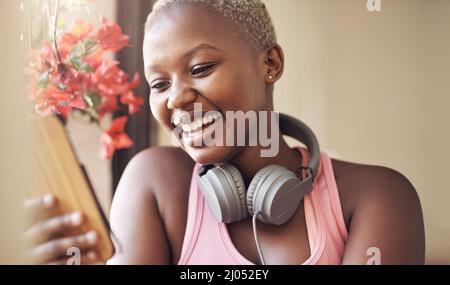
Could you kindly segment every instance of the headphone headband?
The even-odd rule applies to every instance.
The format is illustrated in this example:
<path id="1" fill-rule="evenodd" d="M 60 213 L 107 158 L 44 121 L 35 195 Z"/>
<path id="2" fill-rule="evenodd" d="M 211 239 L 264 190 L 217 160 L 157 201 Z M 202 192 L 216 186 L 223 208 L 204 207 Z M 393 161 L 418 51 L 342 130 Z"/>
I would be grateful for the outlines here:
<path id="1" fill-rule="evenodd" d="M 317 174 L 320 161 L 320 146 L 317 138 L 314 133 L 306 124 L 299 120 L 286 114 L 278 113 L 280 130 L 282 134 L 288 136 L 297 140 L 305 144 L 310 154 L 309 161 L 305 167 L 300 166 L 298 170 L 306 169 L 309 176 L 305 179 L 311 179 L 311 183 L 313 182 L 315 177 L 317 177 Z M 214 165 L 202 165 L 200 169 L 199 176 L 202 176 L 207 173 L 210 169 L 214 168 Z"/>
<path id="2" fill-rule="evenodd" d="M 285 114 L 279 113 L 280 127 L 281 133 L 297 140 L 305 144 L 308 149 L 310 156 L 309 160 L 307 164 L 306 169 L 311 169 L 312 173 L 308 173 L 308 179 L 310 178 L 312 182 L 317 175 L 320 159 L 320 146 L 318 141 L 314 133 L 306 124 L 295 118 Z"/>

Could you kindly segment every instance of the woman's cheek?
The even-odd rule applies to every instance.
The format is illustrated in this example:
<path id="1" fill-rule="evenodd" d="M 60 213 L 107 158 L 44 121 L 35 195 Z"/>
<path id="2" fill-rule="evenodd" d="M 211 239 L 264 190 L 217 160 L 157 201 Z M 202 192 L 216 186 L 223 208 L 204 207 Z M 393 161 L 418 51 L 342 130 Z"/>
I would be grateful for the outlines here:
<path id="1" fill-rule="evenodd" d="M 150 96 L 150 101 L 149 99 L 150 105 L 150 109 L 156 121 L 161 125 L 167 128 L 169 127 L 168 123 L 170 123 L 170 116 L 168 113 L 168 111 L 164 105 L 163 102 L 160 102 L 159 98 L 155 98 L 155 96 Z"/>
<path id="2" fill-rule="evenodd" d="M 230 110 L 238 110 L 242 109 L 242 92 L 241 85 L 238 78 L 235 77 L 235 75 L 225 72 L 218 72 L 211 75 L 208 79 L 203 82 L 202 86 L 203 92 L 209 101 L 219 108 L 223 111 Z"/>

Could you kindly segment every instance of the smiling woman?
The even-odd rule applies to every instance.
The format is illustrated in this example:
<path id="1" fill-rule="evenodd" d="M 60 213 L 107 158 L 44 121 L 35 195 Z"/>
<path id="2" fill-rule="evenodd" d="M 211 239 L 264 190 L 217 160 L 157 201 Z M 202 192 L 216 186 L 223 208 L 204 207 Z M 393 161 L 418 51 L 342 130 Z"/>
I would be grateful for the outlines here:
<path id="1" fill-rule="evenodd" d="M 144 45 L 144 59 L 147 79 L 151 87 L 150 103 L 154 116 L 162 125 L 171 130 L 171 119 L 180 115 L 182 110 L 181 106 L 188 103 L 200 103 L 204 112 L 217 111 L 223 114 L 227 111 L 270 111 L 273 107 L 272 93 L 265 90 L 272 88 L 271 84 L 260 84 L 266 80 L 273 82 L 282 75 L 282 50 L 277 46 L 272 50 L 270 66 L 263 67 L 264 59 L 255 50 L 270 44 L 264 41 L 249 45 L 251 37 L 235 28 L 238 25 L 229 25 L 230 21 L 226 18 L 210 12 L 209 8 L 202 5 L 191 6 L 191 15 L 186 15 L 187 8 L 180 6 L 175 2 L 162 6 L 158 6 L 149 17 Z M 212 148 L 199 150 L 192 148 L 192 154 L 195 161 L 203 163 L 210 161 L 225 161 L 234 156 L 236 149 L 224 147 L 219 153 Z M 189 88 L 188 81 L 205 90 L 211 96 L 197 96 L 194 88 Z M 176 41 L 183 44 L 176 44 L 173 37 L 165 37 L 166 33 L 172 34 L 176 33 L 181 36 Z M 176 70 L 180 76 L 170 78 L 168 71 Z M 199 20 L 189 21 L 188 16 L 194 17 Z M 173 107 L 173 113 L 166 105 Z M 201 157 L 210 154 L 214 157 Z M 174 17 L 181 20 L 173 22 Z M 160 67 L 155 72 L 154 66 Z M 270 74 L 273 79 L 267 79 Z M 249 4 L 248 9 L 254 7 Z"/>
<path id="2" fill-rule="evenodd" d="M 119 118 L 104 138 L 110 145 L 129 143 L 121 133 L 125 132 L 136 142 L 132 149 L 115 153 L 112 180 L 110 164 L 100 164 L 96 157 L 99 133 L 90 131 L 77 120 L 69 120 L 66 126 L 81 162 L 85 165 L 105 212 L 110 208 L 111 180 L 116 191 L 110 214 L 116 252 L 106 264 L 225 264 L 229 265 L 280 264 L 423 264 L 425 257 L 425 227 L 427 244 L 426 264 L 449 264 L 450 226 L 445 217 L 449 215 L 447 183 L 450 139 L 448 124 L 450 120 L 447 72 L 450 68 L 450 0 L 347 1 L 285 0 L 247 0 L 138 0 L 132 1 L 86 0 L 1 1 L 2 18 L 0 28 L 8 43 L 1 54 L 4 71 L 2 78 L 2 110 L 2 178 L 0 263 L 97 264 L 99 241 L 108 234 L 99 235 L 92 223 L 92 211 L 84 209 L 89 199 L 63 185 L 57 188 L 82 207 L 79 212 L 70 212 L 62 199 L 48 195 L 26 201 L 23 213 L 24 182 L 32 182 L 32 173 L 25 173 L 35 162 L 23 144 L 35 146 L 25 135 L 25 115 L 21 100 L 25 94 L 22 62 L 26 47 L 35 45 L 26 36 L 48 34 L 26 32 L 46 25 L 23 23 L 36 13 L 51 24 L 63 28 L 52 16 L 54 4 L 89 3 L 89 8 L 79 11 L 88 22 L 97 22 L 101 13 L 118 24 L 130 38 L 130 45 L 116 56 L 121 68 L 130 76 L 137 71 L 149 81 L 135 90 L 145 101 L 139 114 L 127 122 Z M 176 279 L 264 279 L 265 272 L 248 268 L 215 273 L 182 271 L 182 275 L 172 274 Z M 308 134 L 307 127 L 292 128 L 281 121 L 281 134 L 274 133 L 268 114 L 275 110 L 303 119 L 315 131 Z M 40 181 L 48 194 L 48 181 L 84 183 L 85 179 L 63 170 L 55 159 L 56 171 L 49 171 L 52 179 Z M 249 138 L 265 129 L 270 144 L 279 144 L 279 149 L 270 158 L 261 155 L 267 146 L 260 137 L 254 146 Z M 66 35 L 66 40 L 81 40 L 90 26 L 74 25 L 73 35 Z M 232 139 L 232 143 L 207 145 L 205 139 L 213 135 Z M 177 147 L 166 147 L 169 135 L 179 138 Z M 69 24 L 74 15 L 64 9 L 60 15 Z M 112 80 L 121 80 L 123 74 L 114 68 Z M 311 147 L 311 140 L 316 134 L 321 147 Z M 108 39 L 113 33 L 102 32 L 100 39 Z M 294 142 L 285 137 L 293 134 L 299 141 Z M 317 160 L 317 171 L 308 165 Z M 52 59 L 53 45 L 47 53 Z M 49 147 L 54 154 L 62 151 Z M 242 135 L 244 144 L 236 143 Z M 119 28 L 110 26 L 119 35 Z M 40 153 L 44 160 L 50 156 Z"/>
<path id="3" fill-rule="evenodd" d="M 180 148 L 152 148 L 137 155 L 127 167 L 117 189 L 111 212 L 111 225 L 123 249 L 110 260 L 108 264 L 261 264 L 263 251 L 266 264 L 365 264 L 373 259 L 385 264 L 419 264 L 424 262 L 424 233 L 421 206 L 414 188 L 404 176 L 394 170 L 381 167 L 355 164 L 331 159 L 326 152 L 320 153 L 320 162 L 312 191 L 306 195 L 289 221 L 280 225 L 258 222 L 260 246 L 255 245 L 252 224 L 253 200 L 266 181 L 276 181 L 278 167 L 294 175 L 299 168 L 305 168 L 312 155 L 311 149 L 289 147 L 282 135 L 278 133 L 279 151 L 274 157 L 260 157 L 262 145 L 233 145 L 195 146 L 191 139 L 192 131 L 206 131 L 210 128 L 219 129 L 218 120 L 212 122 L 206 113 L 213 112 L 227 119 L 227 112 L 272 112 L 274 108 L 274 85 L 282 77 L 285 64 L 283 50 L 277 42 L 271 19 L 264 4 L 258 0 L 215 1 L 208 0 L 158 1 L 146 25 L 143 54 L 146 78 L 150 86 L 150 107 L 158 123 L 171 133 L 179 127 L 184 131 Z M 242 219 L 228 223 L 218 222 L 206 202 L 198 182 L 205 169 L 222 170 L 224 189 L 232 190 L 236 202 L 247 215 L 242 215 Z M 196 104 L 202 106 L 201 121 L 194 121 Z M 224 137 L 237 135 L 225 126 L 221 127 Z M 379 258 L 366 255 L 375 248 L 383 256 Z M 257 120 L 258 125 L 270 126 L 266 118 Z M 245 130 L 247 138 L 251 132 L 250 128 Z"/>

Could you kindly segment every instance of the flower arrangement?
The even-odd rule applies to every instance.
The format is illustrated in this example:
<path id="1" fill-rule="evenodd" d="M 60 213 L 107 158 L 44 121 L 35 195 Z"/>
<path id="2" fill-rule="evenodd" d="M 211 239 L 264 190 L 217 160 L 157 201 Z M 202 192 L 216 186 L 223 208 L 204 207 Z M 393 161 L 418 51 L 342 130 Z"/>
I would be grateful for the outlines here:
<path id="1" fill-rule="evenodd" d="M 44 42 L 41 49 L 30 51 L 28 72 L 31 78 L 29 97 L 37 113 L 44 116 L 57 114 L 67 119 L 72 112 L 76 111 L 88 117 L 90 121 L 102 129 L 100 144 L 99 156 L 103 159 L 110 160 L 116 150 L 132 147 L 133 142 L 124 131 L 129 116 L 123 116 L 114 120 L 106 130 L 102 128 L 102 122 L 105 117 L 123 107 L 127 107 L 129 115 L 136 114 L 145 101 L 132 91 L 141 83 L 138 72 L 131 79 L 119 66 L 119 62 L 112 59 L 111 55 L 129 45 L 129 37 L 123 34 L 119 25 L 109 22 L 106 18 L 102 19 L 100 27 L 95 31 L 93 24 L 77 19 L 66 32 L 57 33 L 59 1 L 56 1 L 54 20 L 53 35 L 50 40 Z"/>

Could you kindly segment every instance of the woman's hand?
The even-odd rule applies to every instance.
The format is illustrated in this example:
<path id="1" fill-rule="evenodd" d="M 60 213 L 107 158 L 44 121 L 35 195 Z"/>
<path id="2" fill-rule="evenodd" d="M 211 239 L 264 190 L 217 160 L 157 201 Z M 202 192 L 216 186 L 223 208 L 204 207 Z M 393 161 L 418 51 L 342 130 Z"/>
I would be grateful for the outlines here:
<path id="1" fill-rule="evenodd" d="M 26 244 L 26 254 L 27 262 L 34 264 L 65 265 L 74 259 L 72 251 L 68 253 L 68 249 L 73 248 L 79 249 L 80 257 L 80 264 L 95 264 L 99 262 L 98 255 L 96 252 L 96 248 L 98 240 L 98 236 L 94 231 L 84 232 L 81 229 L 84 222 L 84 216 L 79 212 L 61 214 L 57 213 L 57 199 L 51 195 L 47 195 L 43 197 L 33 198 L 25 201 L 25 206 L 29 221 L 31 225 L 26 231 L 24 235 L 24 239 Z"/>

